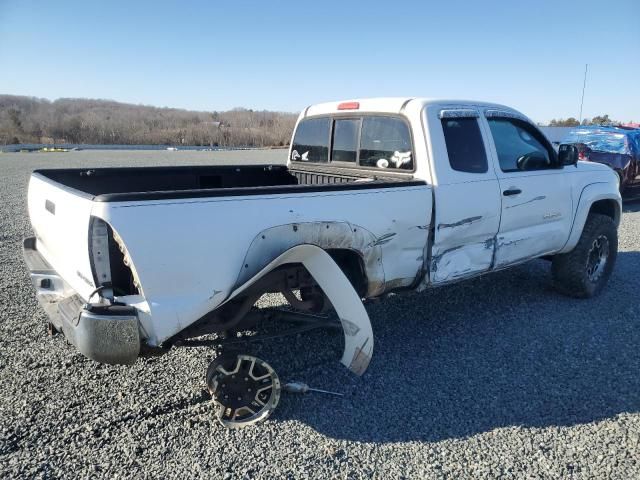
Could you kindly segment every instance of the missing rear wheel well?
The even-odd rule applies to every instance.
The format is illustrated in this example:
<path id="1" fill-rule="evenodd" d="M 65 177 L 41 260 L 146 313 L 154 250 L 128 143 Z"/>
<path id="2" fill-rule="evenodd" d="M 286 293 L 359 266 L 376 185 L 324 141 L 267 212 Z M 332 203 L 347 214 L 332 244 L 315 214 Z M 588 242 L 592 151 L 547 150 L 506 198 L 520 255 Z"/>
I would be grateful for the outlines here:
<path id="1" fill-rule="evenodd" d="M 364 297 L 366 295 L 367 287 L 367 279 L 363 261 L 361 256 L 356 251 L 345 249 L 328 249 L 326 251 L 332 258 L 340 268 L 348 279 L 360 297 Z"/>

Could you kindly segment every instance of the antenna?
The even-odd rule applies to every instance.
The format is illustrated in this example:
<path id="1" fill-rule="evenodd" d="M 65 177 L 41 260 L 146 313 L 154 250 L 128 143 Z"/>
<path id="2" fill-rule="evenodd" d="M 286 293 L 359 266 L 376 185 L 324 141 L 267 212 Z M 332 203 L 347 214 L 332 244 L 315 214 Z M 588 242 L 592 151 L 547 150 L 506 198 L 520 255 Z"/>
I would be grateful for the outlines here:
<path id="1" fill-rule="evenodd" d="M 583 106 L 585 90 L 586 86 L 587 73 L 588 69 L 588 64 L 585 64 L 585 69 L 583 85 L 582 95 L 580 107 L 579 122 L 582 123 Z"/>

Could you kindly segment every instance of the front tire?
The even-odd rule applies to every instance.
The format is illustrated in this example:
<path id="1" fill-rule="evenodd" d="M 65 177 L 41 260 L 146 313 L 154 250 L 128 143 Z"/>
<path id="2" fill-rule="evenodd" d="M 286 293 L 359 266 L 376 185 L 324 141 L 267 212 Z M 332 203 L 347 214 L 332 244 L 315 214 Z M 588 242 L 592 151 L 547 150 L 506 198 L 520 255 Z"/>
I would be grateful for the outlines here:
<path id="1" fill-rule="evenodd" d="M 555 288 L 561 293 L 578 298 L 590 298 L 596 296 L 606 284 L 614 267 L 617 255 L 618 245 L 617 229 L 614 222 L 610 217 L 600 214 L 589 214 L 578 243 L 572 251 L 565 254 L 554 255 L 552 262 L 552 274 Z"/>

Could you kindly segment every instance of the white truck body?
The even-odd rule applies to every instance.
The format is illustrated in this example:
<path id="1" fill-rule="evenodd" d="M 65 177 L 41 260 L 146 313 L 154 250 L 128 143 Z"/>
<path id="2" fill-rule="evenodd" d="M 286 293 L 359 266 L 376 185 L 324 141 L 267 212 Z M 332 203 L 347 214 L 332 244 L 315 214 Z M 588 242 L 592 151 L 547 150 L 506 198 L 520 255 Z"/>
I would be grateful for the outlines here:
<path id="1" fill-rule="evenodd" d="M 247 294 L 247 288 L 285 264 L 303 264 L 338 311 L 346 330 L 370 330 L 365 312 L 352 304 L 353 291 L 358 299 L 376 297 L 401 289 L 422 289 L 458 281 L 540 257 L 566 254 L 576 247 L 590 212 L 608 216 L 617 227 L 622 206 L 615 173 L 605 166 L 583 162 L 561 166 L 551 145 L 538 138 L 536 125 L 518 112 L 505 106 L 471 101 L 389 98 L 326 103 L 309 107 L 300 114 L 298 125 L 315 118 L 329 126 L 327 161 L 309 161 L 309 151 L 299 151 L 295 131 L 287 167 L 197 167 L 35 171 L 29 185 L 28 208 L 36 239 L 25 240 L 25 254 L 38 294 L 53 321 L 87 356 L 110 363 L 131 363 L 140 353 L 140 344 L 153 348 L 166 344 L 213 312 Z M 514 126 L 530 132 L 519 133 L 524 142 L 549 147 L 548 166 L 504 172 L 504 149 L 513 148 L 496 136 Z M 363 149 L 364 142 L 385 143 L 364 131 L 363 125 L 385 126 L 382 117 L 407 124 L 410 146 L 378 160 L 372 149 Z M 339 269 L 354 287 L 348 298 L 331 286 L 331 275 L 322 281 L 315 250 L 293 250 L 301 246 L 314 246 L 327 252 L 328 262 Z M 97 327 L 78 333 L 84 314 L 100 325 L 100 314 L 113 321 L 112 310 L 86 311 L 92 300 L 102 305 L 120 304 L 124 321 L 106 332 Z M 487 163 L 454 168 L 453 157 L 478 156 L 460 132 L 448 133 L 462 126 L 480 139 Z M 359 142 L 355 153 L 338 145 L 352 133 Z M 116 288 L 116 272 L 132 276 L 129 288 Z M 373 338 L 368 338 L 364 365 L 352 371 L 363 371 L 372 352 Z M 368 155 L 378 166 L 362 166 L 362 159 Z M 351 365 L 346 353 L 342 363 Z"/>

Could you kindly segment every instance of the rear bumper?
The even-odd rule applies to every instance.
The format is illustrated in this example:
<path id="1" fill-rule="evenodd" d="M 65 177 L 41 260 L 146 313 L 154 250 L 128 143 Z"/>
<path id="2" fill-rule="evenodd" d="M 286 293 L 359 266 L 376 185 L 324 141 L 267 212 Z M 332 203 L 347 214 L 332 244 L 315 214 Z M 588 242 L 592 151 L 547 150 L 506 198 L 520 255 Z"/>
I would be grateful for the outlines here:
<path id="1" fill-rule="evenodd" d="M 35 237 L 29 237 L 23 241 L 23 256 L 30 273 L 31 280 L 36 290 L 38 300 L 56 329 L 63 332 L 66 338 L 84 355 L 101 363 L 116 364 L 132 364 L 140 353 L 140 341 L 137 312 L 135 308 L 127 306 L 94 304 L 87 304 L 68 285 L 48 263 L 38 251 Z"/>

